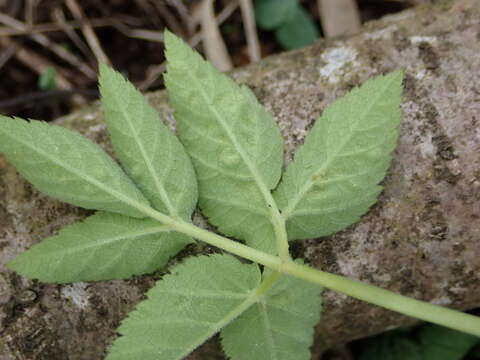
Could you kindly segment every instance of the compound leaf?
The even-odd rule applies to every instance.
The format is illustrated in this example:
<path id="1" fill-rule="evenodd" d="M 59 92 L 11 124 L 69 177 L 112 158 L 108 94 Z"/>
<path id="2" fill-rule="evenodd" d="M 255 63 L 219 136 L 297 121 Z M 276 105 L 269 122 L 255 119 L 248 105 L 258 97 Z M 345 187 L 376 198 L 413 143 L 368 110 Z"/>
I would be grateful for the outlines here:
<path id="1" fill-rule="evenodd" d="M 190 160 L 183 147 L 177 138 L 161 121 L 157 112 L 137 89 L 120 74 L 105 65 L 100 65 L 100 89 L 102 97 L 102 103 L 110 136 L 115 152 L 128 174 L 155 208 L 164 213 L 173 216 L 179 215 L 182 219 L 189 219 L 197 201 L 197 185 L 194 170 Z"/>
<path id="2" fill-rule="evenodd" d="M 267 30 L 272 30 L 280 26 L 284 23 L 288 21 L 291 16 L 295 13 L 299 5 L 297 0 L 255 0 L 255 17 L 256 21 L 260 28 Z"/>
<path id="3" fill-rule="evenodd" d="M 250 245 L 265 251 L 273 252 L 275 248 L 273 229 L 271 224 L 272 208 L 275 204 L 270 192 L 278 183 L 282 165 L 283 141 L 278 128 L 273 119 L 258 102 L 252 92 L 246 86 L 238 86 L 228 77 L 220 73 L 210 64 L 206 62 L 185 43 L 167 31 L 165 35 L 166 55 L 168 62 L 165 81 L 175 113 L 180 138 L 192 159 L 198 176 L 199 188 L 199 203 L 202 210 L 212 224 L 216 225 L 223 234 L 244 240 Z"/>
<path id="4" fill-rule="evenodd" d="M 192 258 L 172 269 L 172 273 L 161 280 L 147 293 L 148 299 L 139 304 L 136 310 L 130 313 L 118 330 L 123 335 L 115 341 L 106 360 L 129 360 L 133 359 L 152 360 L 169 360 L 182 359 L 218 331 L 251 304 L 250 300 L 252 291 L 260 282 L 261 276 L 257 265 L 242 264 L 231 255 L 215 255 Z"/>
<path id="5" fill-rule="evenodd" d="M 321 288 L 296 278 L 284 275 L 261 299 L 221 331 L 223 349 L 232 360 L 248 360 L 252 359 L 267 360 L 307 360 L 311 358 L 309 349 L 313 342 L 314 326 L 319 322 L 321 307 Z M 271 272 L 267 270 L 266 275 Z"/>
<path id="6" fill-rule="evenodd" d="M 374 204 L 381 189 L 377 184 L 383 179 L 390 163 L 391 153 L 395 147 L 398 134 L 397 128 L 401 115 L 400 111 L 402 72 L 398 71 L 386 76 L 381 76 L 368 81 L 328 107 L 307 136 L 304 143 L 295 155 L 294 161 L 290 163 L 274 196 L 287 222 L 287 229 L 289 240 L 312 238 L 331 234 L 342 229 L 355 222 Z"/>
<path id="7" fill-rule="evenodd" d="M 0 150 L 24 177 L 42 192 L 55 198 L 84 208 L 110 211 L 134 217 L 144 217 L 138 207 L 149 206 L 148 202 L 132 182 L 121 169 L 100 147 L 74 131 L 61 127 L 33 120 L 28 122 L 18 118 L 12 119 L 0 115 Z"/>
<path id="8" fill-rule="evenodd" d="M 185 235 L 170 231 L 167 226 L 149 219 L 137 219 L 113 213 L 99 212 L 82 221 L 75 223 L 61 230 L 58 235 L 43 240 L 10 262 L 8 267 L 27 277 L 39 279 L 44 282 L 64 283 L 68 282 L 119 279 L 127 278 L 131 276 L 152 272 L 165 264 L 169 258 L 178 252 L 189 242 L 189 238 Z"/>

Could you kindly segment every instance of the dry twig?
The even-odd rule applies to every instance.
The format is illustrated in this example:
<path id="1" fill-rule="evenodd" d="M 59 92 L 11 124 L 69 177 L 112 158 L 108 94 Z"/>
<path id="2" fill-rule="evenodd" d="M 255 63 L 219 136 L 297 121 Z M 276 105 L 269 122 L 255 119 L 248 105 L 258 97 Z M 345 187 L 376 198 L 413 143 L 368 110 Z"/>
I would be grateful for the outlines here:
<path id="1" fill-rule="evenodd" d="M 192 21 L 191 22 L 191 17 L 187 8 L 181 0 L 167 0 L 167 1 L 171 6 L 175 7 L 183 23 L 187 29 L 188 35 L 192 35 L 195 29 L 195 27 Z"/>
<path id="2" fill-rule="evenodd" d="M 247 41 L 250 60 L 252 62 L 258 62 L 261 58 L 260 47 L 259 45 L 258 36 L 256 28 L 254 12 L 251 0 L 240 0 L 241 12 Z"/>
<path id="3" fill-rule="evenodd" d="M 6 46 L 4 50 L 0 53 L 0 69 L 4 66 L 15 53 L 18 47 L 16 43 L 11 43 L 10 45 Z"/>
<path id="4" fill-rule="evenodd" d="M 82 31 L 92 51 L 95 55 L 98 61 L 107 64 L 111 64 L 110 60 L 104 52 L 98 39 L 88 19 L 84 14 L 82 9 L 78 4 L 76 0 L 64 0 L 67 6 L 71 12 L 74 17 L 82 23 Z"/>
<path id="5" fill-rule="evenodd" d="M 66 71 L 65 69 L 62 69 L 52 63 L 46 58 L 20 45 L 15 41 L 7 37 L 0 37 L 0 44 L 4 47 L 15 46 L 16 48 L 15 57 L 21 62 L 32 70 L 38 74 L 42 74 L 47 68 L 51 67 L 55 68 L 56 72 L 56 81 L 57 85 L 60 89 L 71 90 L 73 87 L 71 82 L 63 75 Z"/>
<path id="6" fill-rule="evenodd" d="M 205 54 L 208 60 L 211 61 L 216 68 L 223 72 L 232 69 L 233 65 L 222 37 L 217 23 L 215 17 L 213 6 L 213 0 L 202 0 L 201 19 L 202 36 Z"/>
<path id="7" fill-rule="evenodd" d="M 38 3 L 38 0 L 27 0 L 25 8 L 25 19 L 26 25 L 28 28 L 32 28 L 34 24 L 34 19 L 35 9 Z"/>
<path id="8" fill-rule="evenodd" d="M 96 79 L 96 73 L 87 65 L 80 59 L 72 53 L 71 53 L 66 50 L 61 46 L 53 42 L 43 34 L 31 33 L 27 35 L 33 40 L 47 49 L 51 51 L 64 60 L 80 70 L 86 76 L 91 79 Z M 0 13 L 0 22 L 8 26 L 13 27 L 28 33 L 28 29 L 27 25 L 22 22 L 15 19 L 7 15 Z"/>
<path id="9" fill-rule="evenodd" d="M 153 4 L 164 19 L 169 29 L 170 29 L 175 33 L 179 35 L 185 35 L 185 31 L 181 25 L 163 2 L 159 1 L 154 1 Z"/>
<path id="10" fill-rule="evenodd" d="M 219 26 L 225 22 L 233 13 L 239 6 L 239 2 L 240 1 L 236 0 L 231 2 L 221 10 L 215 19 L 218 25 Z M 193 47 L 197 46 L 202 40 L 202 35 L 201 31 L 196 33 L 195 33 L 189 41 L 189 44 Z"/>
<path id="11" fill-rule="evenodd" d="M 95 59 L 92 53 L 81 37 L 75 32 L 73 27 L 69 25 L 66 20 L 65 15 L 63 11 L 60 7 L 53 8 L 52 16 L 57 22 L 59 26 L 75 45 L 83 54 L 87 58 L 91 60 L 95 60 Z"/>
<path id="12" fill-rule="evenodd" d="M 147 75 L 145 79 L 138 85 L 139 89 L 143 91 L 147 90 L 159 77 L 166 69 L 165 62 L 161 63 L 161 64 L 150 67 L 147 71 Z M 237 9 L 239 5 L 238 1 L 232 1 L 226 6 L 222 9 L 215 19 L 218 25 L 220 25 L 226 21 L 233 13 Z M 193 35 L 188 42 L 192 47 L 196 47 L 200 43 L 202 39 L 202 35 L 201 31 Z"/>
<path id="13" fill-rule="evenodd" d="M 75 21 L 67 21 L 63 24 L 55 23 L 50 23 L 36 24 L 31 28 L 25 27 L 19 28 L 15 28 L 8 26 L 0 27 L 0 36 L 17 36 L 28 35 L 33 33 L 38 34 L 42 33 L 60 31 L 64 31 L 64 28 L 69 28 L 70 30 L 81 27 L 81 22 L 73 20 Z M 116 26 L 119 20 L 108 18 L 100 18 L 96 19 L 91 19 L 90 22 L 93 27 L 97 27 Z"/>
<path id="14" fill-rule="evenodd" d="M 137 29 L 123 28 L 122 26 L 122 33 L 132 38 L 142 39 L 148 41 L 159 42 L 163 42 L 163 33 L 159 31 L 150 30 L 146 29 Z"/>
<path id="15" fill-rule="evenodd" d="M 342 35 L 356 34 L 359 31 L 361 24 L 358 8 L 355 0 L 317 0 L 321 22 L 325 37 L 332 37 Z"/>

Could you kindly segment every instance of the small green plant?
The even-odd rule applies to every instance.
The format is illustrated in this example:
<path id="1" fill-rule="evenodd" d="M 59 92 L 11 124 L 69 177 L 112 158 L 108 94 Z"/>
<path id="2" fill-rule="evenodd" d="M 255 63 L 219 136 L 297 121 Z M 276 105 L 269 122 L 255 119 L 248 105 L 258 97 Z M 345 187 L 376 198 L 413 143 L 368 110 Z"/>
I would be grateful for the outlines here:
<path id="1" fill-rule="evenodd" d="M 56 79 L 57 75 L 54 67 L 49 66 L 41 73 L 38 79 L 37 85 L 39 89 L 44 90 L 53 90 L 57 88 L 57 81 Z"/>
<path id="2" fill-rule="evenodd" d="M 280 45 L 286 49 L 294 49 L 303 47 L 312 43 L 319 37 L 318 29 L 306 10 L 299 4 L 298 0 L 255 0 L 255 15 L 258 26 L 264 30 L 275 31 L 275 36 Z"/>
<path id="3" fill-rule="evenodd" d="M 400 71 L 370 80 L 330 106 L 316 122 L 293 160 L 282 175 L 283 143 L 278 127 L 247 87 L 237 85 L 228 77 L 219 73 L 183 42 L 167 31 L 165 35 L 168 65 L 165 80 L 175 115 L 180 142 L 159 119 L 158 115 L 137 90 L 119 74 L 101 65 L 100 88 L 104 112 L 113 147 L 123 169 L 96 145 L 73 131 L 39 122 L 0 117 L 0 150 L 22 175 L 44 193 L 75 205 L 99 211 L 84 221 L 69 226 L 25 252 L 8 264 L 10 268 L 28 277 L 56 283 L 126 278 L 158 269 L 187 244 L 197 239 L 253 262 L 247 264 L 228 254 L 193 257 L 174 267 L 147 294 L 147 298 L 123 322 L 118 331 L 122 334 L 111 347 L 107 359 L 181 359 L 213 335 L 220 331 L 224 351 L 231 359 L 308 359 L 314 326 L 320 318 L 322 286 L 389 309 L 480 336 L 480 320 L 473 316 L 401 296 L 379 288 L 309 267 L 289 255 L 289 241 L 318 237 L 334 233 L 357 221 L 376 200 L 396 143 L 400 112 L 402 75 Z M 244 241 L 247 245 L 193 225 L 190 218 L 198 202 L 203 213 L 221 234 Z"/>

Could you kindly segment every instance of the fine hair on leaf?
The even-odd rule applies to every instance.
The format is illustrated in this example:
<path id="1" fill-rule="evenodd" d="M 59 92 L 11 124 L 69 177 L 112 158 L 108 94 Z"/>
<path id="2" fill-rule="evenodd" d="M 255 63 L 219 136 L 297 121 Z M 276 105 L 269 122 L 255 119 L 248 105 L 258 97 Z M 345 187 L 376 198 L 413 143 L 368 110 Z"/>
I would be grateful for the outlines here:
<path id="1" fill-rule="evenodd" d="M 358 221 L 375 202 L 382 189 L 379 184 L 387 172 L 398 137 L 403 71 L 397 71 L 371 79 L 325 109 L 284 171 L 283 140 L 274 119 L 257 100 L 251 90 L 220 73 L 175 35 L 165 32 L 167 67 L 165 80 L 177 127 L 178 139 L 138 90 L 119 73 L 105 65 L 100 65 L 100 87 L 102 108 L 118 164 L 97 145 L 73 131 L 55 125 L 0 116 L 0 152 L 39 190 L 57 199 L 97 212 L 33 246 L 8 264 L 9 268 L 29 278 L 54 283 L 124 279 L 161 270 L 168 272 L 148 291 L 145 299 L 124 320 L 118 330 L 120 335 L 109 348 L 107 360 L 181 360 L 215 334 L 219 334 L 225 354 L 233 360 L 309 360 L 315 324 L 320 320 L 323 287 L 424 320 L 480 336 L 480 320 L 476 317 L 410 298 L 338 275 L 315 269 L 291 257 L 289 241 L 316 238 L 337 232 Z M 165 270 L 171 258 L 198 239 L 225 252 L 177 259 Z M 198 203 L 201 212 L 218 231 L 214 233 L 195 225 L 191 217 Z M 446 333 L 435 330 L 424 337 L 428 339 Z"/>

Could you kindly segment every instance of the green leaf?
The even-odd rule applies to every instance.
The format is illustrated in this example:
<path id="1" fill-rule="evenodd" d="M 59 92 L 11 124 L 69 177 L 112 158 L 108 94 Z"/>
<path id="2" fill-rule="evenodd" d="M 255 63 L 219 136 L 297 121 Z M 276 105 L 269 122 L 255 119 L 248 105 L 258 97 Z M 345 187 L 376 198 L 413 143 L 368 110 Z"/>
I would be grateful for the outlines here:
<path id="1" fill-rule="evenodd" d="M 137 219 L 111 213 L 99 212 L 83 221 L 75 223 L 61 230 L 58 235 L 43 240 L 10 262 L 8 267 L 27 277 L 39 279 L 44 282 L 64 283 L 68 282 L 121 279 L 140 274 L 149 273 L 163 266 L 168 260 L 172 256 L 184 247 L 190 241 L 187 236 L 174 232 L 169 231 L 168 226 L 159 223 L 149 219 Z"/>
<path id="2" fill-rule="evenodd" d="M 375 202 L 382 188 L 377 185 L 384 177 L 391 161 L 391 153 L 395 147 L 398 134 L 397 127 L 401 117 L 400 109 L 402 72 L 398 71 L 386 76 L 381 76 L 368 81 L 328 107 L 307 136 L 304 143 L 295 155 L 294 161 L 290 163 L 274 196 L 287 222 L 287 229 L 289 240 L 312 238 L 332 234 L 356 222 Z"/>
<path id="3" fill-rule="evenodd" d="M 272 208 L 276 207 L 270 192 L 278 183 L 282 165 L 283 141 L 278 128 L 272 118 L 257 101 L 253 93 L 245 86 L 238 86 L 228 77 L 220 73 L 210 64 L 206 62 L 185 43 L 167 31 L 165 37 L 167 64 L 166 84 L 175 113 L 180 138 L 192 159 L 197 173 L 199 185 L 200 207 L 211 223 L 215 225 L 225 234 L 245 241 L 250 245 L 268 252 L 273 252 L 275 248 L 273 229 L 271 224 Z"/>
<path id="4" fill-rule="evenodd" d="M 286 49 L 294 49 L 304 47 L 313 43 L 319 36 L 318 30 L 315 24 L 310 17 L 310 16 L 299 4 L 292 12 L 290 18 L 279 27 L 277 29 L 275 33 L 278 42 Z"/>
<path id="5" fill-rule="evenodd" d="M 474 345 L 480 343 L 480 339 L 478 337 L 443 327 L 429 324 L 422 327 L 419 332 L 418 335 L 421 345 L 422 360 L 461 360 Z"/>
<path id="6" fill-rule="evenodd" d="M 421 353 L 421 349 L 419 345 L 402 332 L 398 331 L 384 333 L 382 335 L 364 340 L 365 350 L 359 355 L 359 360 L 423 360 Z"/>
<path id="7" fill-rule="evenodd" d="M 174 217 L 178 215 L 185 220 L 190 218 L 198 199 L 196 178 L 192 164 L 182 145 L 169 129 L 164 125 L 155 109 L 150 106 L 142 94 L 120 74 L 104 65 L 100 65 L 100 89 L 102 97 L 102 104 L 115 153 L 124 166 L 125 170 L 157 210 Z"/>
<path id="8" fill-rule="evenodd" d="M 167 360 L 182 359 L 218 331 L 251 304 L 252 291 L 260 282 L 260 273 L 257 265 L 242 264 L 231 255 L 214 255 L 191 258 L 184 263 L 173 268 L 172 274 L 166 276 L 147 293 L 148 299 L 139 304 L 136 310 L 130 313 L 128 318 L 123 321 L 118 331 L 123 335 L 115 341 L 106 360 L 129 360 L 133 359 L 152 360 Z"/>
<path id="9" fill-rule="evenodd" d="M 461 360 L 475 344 L 479 343 L 479 338 L 474 336 L 436 325 L 428 324 L 408 333 L 404 331 L 393 331 L 374 337 L 361 341 L 362 347 L 366 349 L 361 353 L 360 360 Z"/>
<path id="10" fill-rule="evenodd" d="M 320 319 L 321 305 L 321 287 L 290 276 L 283 276 L 261 299 L 221 331 L 223 349 L 232 360 L 249 360 L 253 359 L 266 360 L 309 360 L 311 356 L 309 349 L 313 342 L 314 327 Z M 267 276 L 271 271 L 267 271 Z"/>
<path id="11" fill-rule="evenodd" d="M 132 182 L 119 167 L 100 147 L 74 131 L 59 126 L 51 125 L 38 121 L 27 122 L 18 118 L 12 119 L 0 115 L 0 150 L 19 172 L 39 190 L 44 193 L 58 199 L 84 208 L 110 211 L 134 217 L 144 217 L 143 213 L 138 210 L 139 207 L 149 206 L 148 202 Z"/>
<path id="12" fill-rule="evenodd" d="M 44 90 L 52 90 L 56 88 L 57 86 L 56 81 L 56 77 L 57 75 L 54 67 L 49 66 L 41 73 L 38 79 L 37 85 L 39 89 Z"/>
<path id="13" fill-rule="evenodd" d="M 265 30 L 271 30 L 275 29 L 280 26 L 284 23 L 288 21 L 296 11 L 298 6 L 298 0 L 255 0 L 255 15 L 256 21 L 259 27 Z"/>

